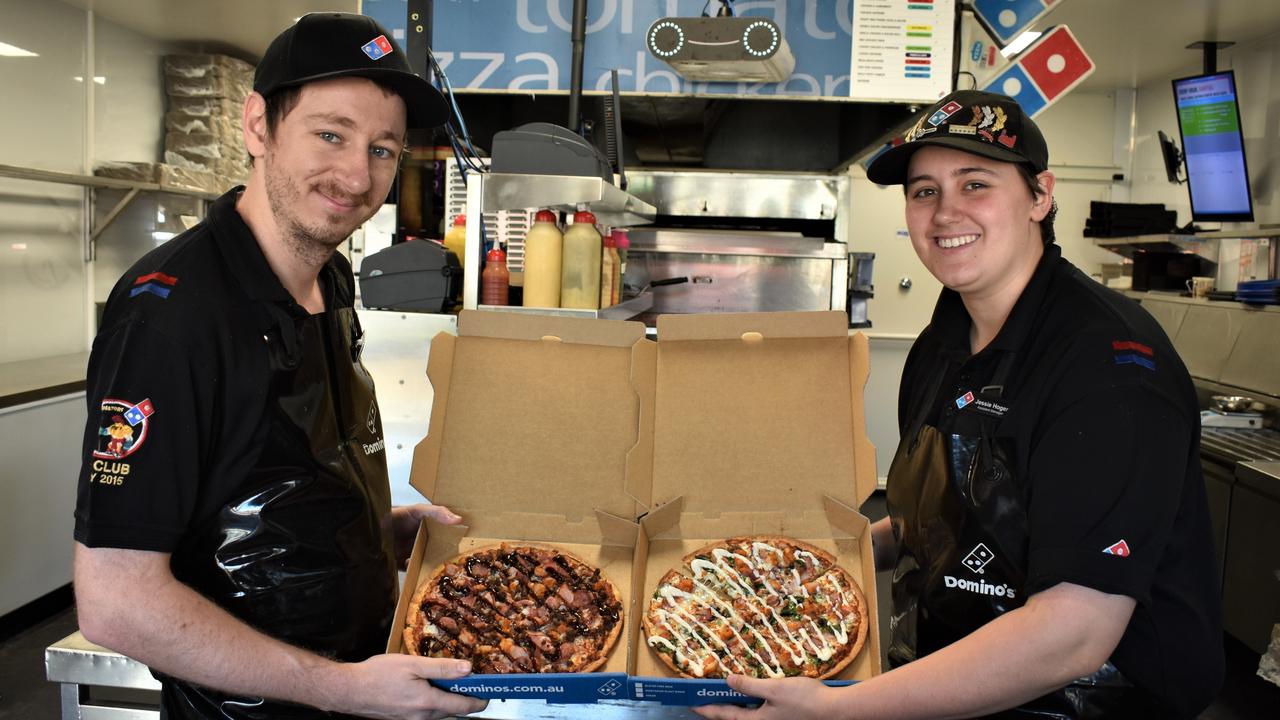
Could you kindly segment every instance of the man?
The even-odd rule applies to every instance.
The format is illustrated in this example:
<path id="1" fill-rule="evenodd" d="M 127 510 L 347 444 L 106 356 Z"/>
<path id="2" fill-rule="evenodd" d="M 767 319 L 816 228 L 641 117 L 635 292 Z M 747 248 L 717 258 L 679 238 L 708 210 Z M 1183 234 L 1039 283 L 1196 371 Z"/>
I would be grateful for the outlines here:
<path id="1" fill-rule="evenodd" d="M 1158 324 L 1135 303 L 1095 283 L 1063 258 L 1053 240 L 1054 180 L 1043 135 L 1011 98 L 983 92 L 959 90 L 925 111 L 902 145 L 881 155 L 867 171 L 871 181 L 905 186 L 907 224 L 914 250 L 944 287 L 930 323 L 913 346 L 904 369 L 899 401 L 900 445 L 887 479 L 890 517 L 872 526 L 877 569 L 894 571 L 889 659 L 896 669 L 848 688 L 825 688 L 814 681 L 730 679 L 732 687 L 767 700 L 759 711 L 720 707 L 702 711 L 711 718 L 945 718 L 990 715 L 1014 718 L 1192 718 L 1215 698 L 1224 674 L 1220 608 L 1198 447 L 1199 419 L 1196 395 L 1186 369 Z"/>
<path id="2" fill-rule="evenodd" d="M 460 521 L 444 508 L 424 505 L 392 509 L 373 383 L 358 359 L 363 339 L 352 307 L 354 283 L 349 263 L 333 251 L 385 201 L 409 127 L 435 127 L 447 118 L 443 100 L 430 84 L 412 74 L 406 59 L 381 27 L 362 15 L 308 14 L 274 40 L 260 64 L 242 114 L 246 146 L 254 161 L 250 180 L 213 202 L 205 221 L 142 258 L 111 291 L 87 374 L 89 416 L 76 513 L 75 585 L 81 630 L 87 638 L 147 663 L 162 679 L 162 716 L 181 718 L 316 717 L 322 711 L 370 717 L 426 718 L 479 711 L 486 703 L 434 689 L 428 679 L 458 677 L 471 671 L 467 662 L 383 654 L 397 597 L 396 562 L 403 562 L 420 520 Z M 118 415 L 134 432 L 132 443 L 111 445 L 102 433 Z"/>

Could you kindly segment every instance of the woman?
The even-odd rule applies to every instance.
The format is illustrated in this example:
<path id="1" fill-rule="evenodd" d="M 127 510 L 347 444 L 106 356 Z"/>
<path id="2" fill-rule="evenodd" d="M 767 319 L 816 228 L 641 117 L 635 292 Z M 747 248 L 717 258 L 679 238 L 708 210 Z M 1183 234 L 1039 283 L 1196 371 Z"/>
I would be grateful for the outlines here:
<path id="1" fill-rule="evenodd" d="M 902 143 L 876 159 L 867 174 L 875 183 L 904 185 L 907 223 L 914 250 L 944 287 L 929 325 L 914 344 L 904 370 L 899 403 L 900 444 L 888 476 L 889 517 L 872 526 L 877 569 L 893 571 L 893 608 L 888 645 L 892 670 L 858 685 L 832 689 L 806 679 L 762 680 L 731 678 L 731 686 L 766 700 L 762 709 L 706 708 L 700 713 L 710 718 L 925 718 L 982 716 L 1057 718 L 1114 717 L 1193 717 L 1215 697 L 1223 676 L 1221 613 L 1198 451 L 1199 407 L 1188 373 L 1157 323 L 1135 303 L 1095 283 L 1064 259 L 1053 241 L 1054 185 L 1043 135 L 1008 96 L 959 90 L 927 110 Z"/>

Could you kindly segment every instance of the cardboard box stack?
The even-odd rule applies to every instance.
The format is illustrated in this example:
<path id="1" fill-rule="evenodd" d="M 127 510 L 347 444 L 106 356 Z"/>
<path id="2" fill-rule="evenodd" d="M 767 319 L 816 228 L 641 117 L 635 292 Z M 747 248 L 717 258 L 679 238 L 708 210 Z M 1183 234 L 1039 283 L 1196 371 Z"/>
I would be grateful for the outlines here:
<path id="1" fill-rule="evenodd" d="M 163 62 L 168 108 L 165 119 L 165 163 L 180 167 L 206 170 L 222 178 L 225 184 L 245 181 L 250 168 L 241 131 L 241 110 L 244 99 L 252 90 L 254 66 L 237 59 L 217 54 L 166 55 Z"/>
<path id="2" fill-rule="evenodd" d="M 435 567 L 459 553 L 505 541 L 552 543 L 596 565 L 625 597 L 624 646 L 615 648 L 602 672 L 579 675 L 479 675 L 440 684 L 450 689 L 486 698 L 537 698 L 556 703 L 587 703 L 619 699 L 677 705 L 744 700 L 721 680 L 678 679 L 649 652 L 639 620 L 661 576 L 687 553 L 712 542 L 739 535 L 773 534 L 798 538 L 828 550 L 862 587 L 868 604 L 869 637 L 859 657 L 832 681 L 837 685 L 879 674 L 880 643 L 869 521 L 856 510 L 875 488 L 874 449 L 867 439 L 862 402 L 868 367 L 868 343 L 862 334 L 847 335 L 847 316 L 839 312 L 664 316 L 658 320 L 658 342 L 647 341 L 643 324 L 463 311 L 456 336 L 441 333 L 431 343 L 428 374 L 435 392 L 428 436 L 416 447 L 410 482 L 426 496 L 463 514 L 467 526 L 421 528 L 410 561 L 387 652 L 403 652 L 402 631 L 410 596 Z"/>

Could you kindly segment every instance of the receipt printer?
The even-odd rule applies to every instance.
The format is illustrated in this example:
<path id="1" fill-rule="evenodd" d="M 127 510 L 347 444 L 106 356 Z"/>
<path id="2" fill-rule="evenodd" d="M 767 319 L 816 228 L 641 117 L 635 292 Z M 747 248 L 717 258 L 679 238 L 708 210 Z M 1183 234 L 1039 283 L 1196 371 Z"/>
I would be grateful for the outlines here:
<path id="1" fill-rule="evenodd" d="M 362 303 L 368 308 L 424 312 L 442 312 L 458 295 L 462 285 L 463 273 L 457 256 L 437 242 L 423 239 L 415 239 L 399 243 L 366 257 L 360 267 L 360 284 Z"/>

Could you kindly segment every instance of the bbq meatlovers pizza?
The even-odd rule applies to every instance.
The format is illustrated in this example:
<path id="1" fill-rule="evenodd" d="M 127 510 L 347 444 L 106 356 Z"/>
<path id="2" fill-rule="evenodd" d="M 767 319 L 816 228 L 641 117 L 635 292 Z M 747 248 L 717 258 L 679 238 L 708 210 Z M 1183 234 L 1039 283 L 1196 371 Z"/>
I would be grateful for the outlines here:
<path id="1" fill-rule="evenodd" d="M 476 673 L 523 673 L 588 672 L 603 666 L 624 625 L 622 605 L 614 585 L 601 575 L 600 570 L 565 552 L 551 547 L 501 544 L 477 549 L 449 560 L 418 587 L 409 607 L 404 637 L 406 652 L 420 656 L 469 659 Z"/>
<path id="2" fill-rule="evenodd" d="M 737 537 L 709 545 L 684 557 L 684 566 L 668 571 L 659 581 L 642 620 L 648 647 L 673 671 L 684 677 L 718 678 L 737 673 L 762 678 L 805 676 L 822 679 L 833 676 L 853 661 L 864 645 L 868 630 L 867 605 L 859 586 L 828 552 L 798 541 L 776 536 Z"/>

